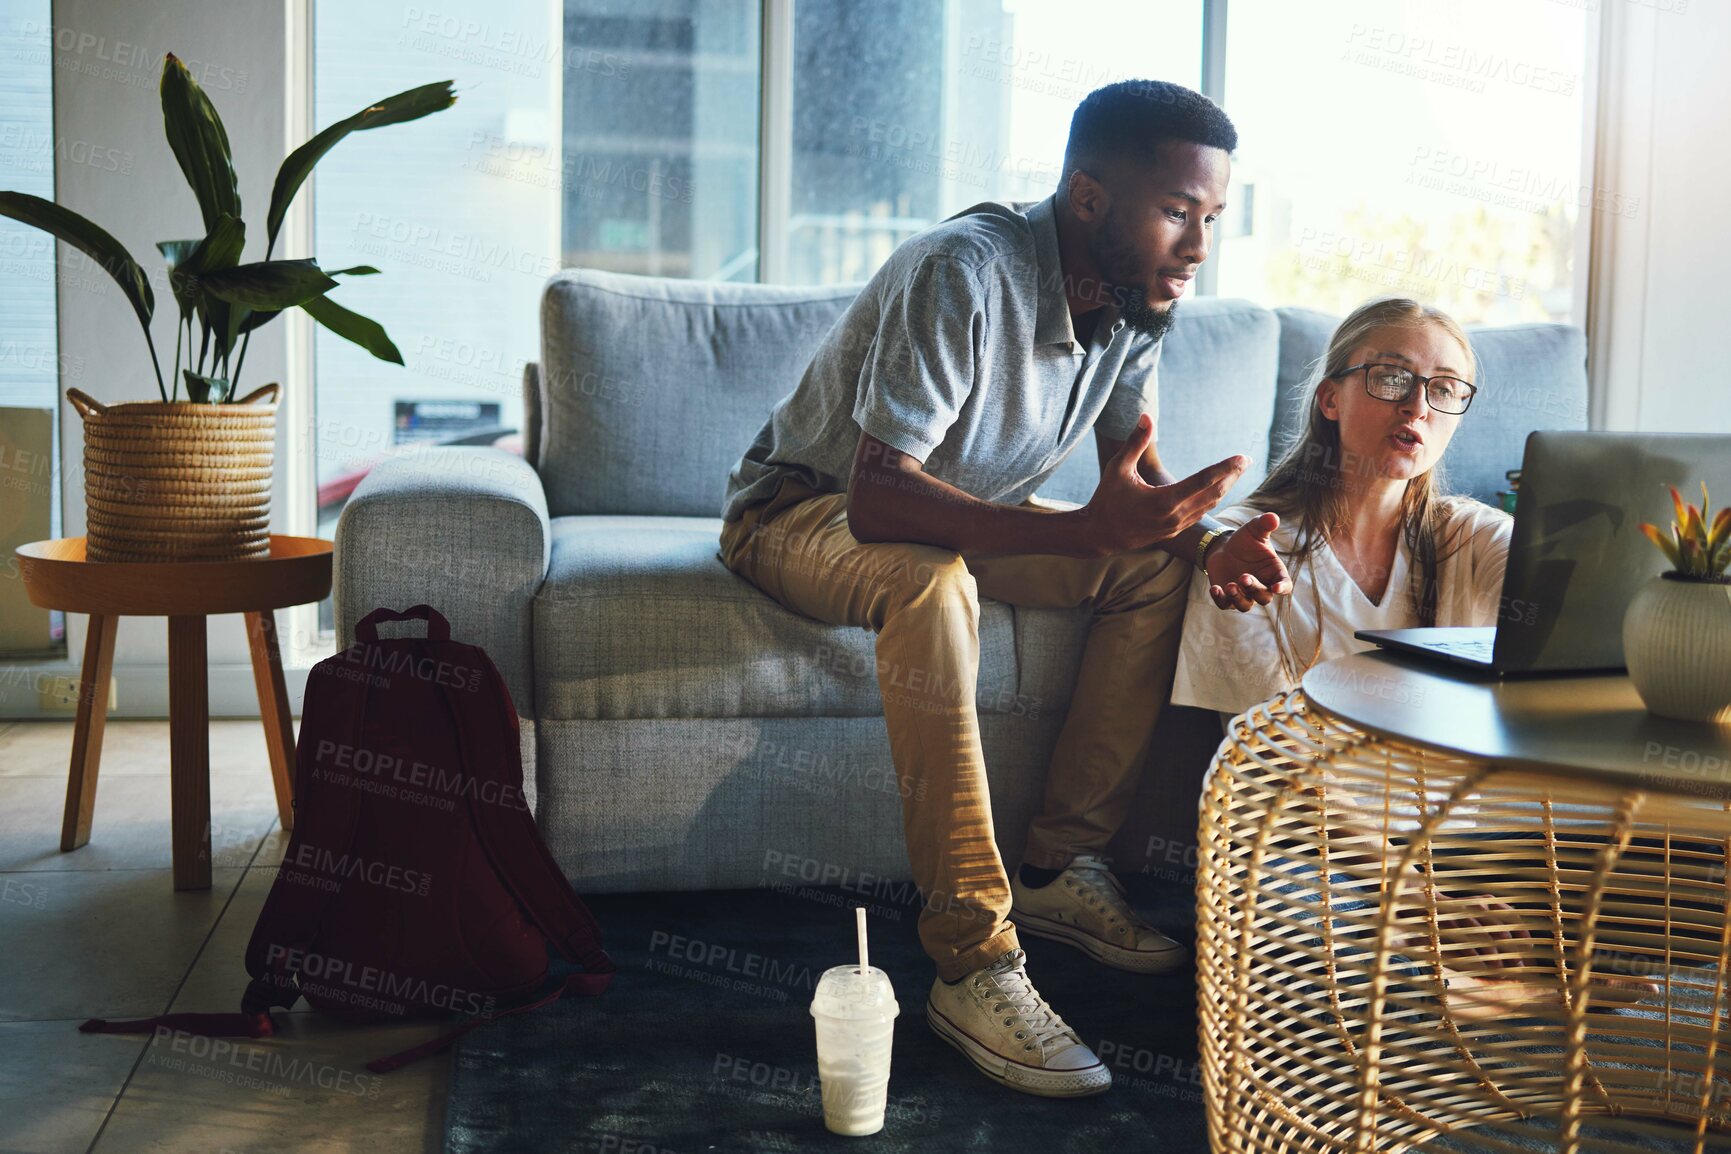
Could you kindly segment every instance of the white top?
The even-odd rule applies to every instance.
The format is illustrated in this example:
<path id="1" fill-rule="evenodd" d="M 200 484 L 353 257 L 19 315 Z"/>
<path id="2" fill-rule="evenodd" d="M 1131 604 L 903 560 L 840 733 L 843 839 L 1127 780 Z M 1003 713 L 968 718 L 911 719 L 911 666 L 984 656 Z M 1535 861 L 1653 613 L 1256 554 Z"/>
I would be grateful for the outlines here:
<path id="1" fill-rule="evenodd" d="M 1271 541 L 1288 566 L 1294 587 L 1291 595 L 1245 613 L 1217 608 L 1208 593 L 1208 583 L 1199 569 L 1193 574 L 1172 698 L 1174 704 L 1207 708 L 1235 715 L 1277 694 L 1297 687 L 1308 666 L 1375 647 L 1352 636 L 1356 630 L 1406 628 L 1420 625 L 1411 583 L 1411 560 L 1404 538 L 1400 541 L 1388 583 L 1379 603 L 1369 600 L 1326 542 L 1319 545 L 1306 564 L 1294 572 L 1289 559 L 1297 537 L 1296 525 L 1284 522 Z M 1488 626 L 1496 623 L 1513 518 L 1471 498 L 1453 498 L 1438 552 L 1458 541 L 1457 549 L 1440 563 L 1436 626 Z M 1215 514 L 1222 523 L 1235 528 L 1261 512 L 1246 504 Z"/>

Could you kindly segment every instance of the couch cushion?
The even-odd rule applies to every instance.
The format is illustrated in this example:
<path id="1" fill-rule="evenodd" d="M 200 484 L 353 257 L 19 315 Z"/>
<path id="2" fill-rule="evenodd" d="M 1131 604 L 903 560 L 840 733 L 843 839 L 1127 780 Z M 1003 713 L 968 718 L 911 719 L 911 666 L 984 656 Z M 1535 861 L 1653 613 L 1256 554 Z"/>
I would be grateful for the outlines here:
<path id="1" fill-rule="evenodd" d="M 881 714 L 873 634 L 866 629 L 827 625 L 791 612 L 724 567 L 718 555 L 721 520 L 711 517 L 653 517 L 596 515 L 555 518 L 549 574 L 534 602 L 534 658 L 539 716 L 554 719 L 686 718 L 807 716 L 872 716 Z M 1015 633 L 1009 607 L 985 600 L 981 606 L 979 702 L 981 710 L 1025 714 L 1029 707 L 1018 688 Z"/>
<path id="2" fill-rule="evenodd" d="M 1014 612 L 1018 677 L 1017 688 L 1025 712 L 1033 718 L 1068 709 L 1090 623 L 1090 613 L 1085 609 L 1038 609 L 1017 607 Z"/>
<path id="3" fill-rule="evenodd" d="M 896 778 L 882 719 L 877 717 L 575 720 L 540 723 L 543 765 L 537 823 L 563 872 L 585 893 L 773 887 L 796 890 L 813 881 L 849 885 L 880 920 L 874 933 L 891 932 L 884 923 L 907 919 L 910 935 L 918 907 L 903 837 L 901 790 L 920 786 Z M 1007 870 L 1017 868 L 1029 823 L 1038 811 L 1060 717 L 1037 720 L 982 711 L 980 722 L 994 831 Z M 1190 795 L 1192 830 L 1196 804 Z"/>
<path id="4" fill-rule="evenodd" d="M 1275 411 L 1269 434 L 1269 461 L 1275 462 L 1299 436 L 1303 428 L 1306 385 L 1324 354 L 1329 340 L 1342 318 L 1312 309 L 1284 307 L 1275 310 L 1279 325 L 1279 349 Z"/>
<path id="5" fill-rule="evenodd" d="M 858 292 L 860 286 L 809 288 L 689 281 L 568 269 L 549 279 L 541 304 L 540 420 L 538 464 L 553 516 L 581 514 L 654 514 L 711 516 L 721 507 L 727 475 L 779 399 L 794 389 L 820 341 Z"/>
<path id="6" fill-rule="evenodd" d="M 1162 461 L 1180 477 L 1237 452 L 1251 456 L 1254 464 L 1226 498 L 1226 504 L 1247 496 L 1264 473 L 1267 443 L 1263 433 L 1273 419 L 1280 324 L 1273 313 L 1244 300 L 1200 298 L 1183 302 L 1177 321 L 1166 338 L 1160 366 L 1158 445 Z M 1098 459 L 1090 441 L 1075 450 L 1041 490 L 1040 496 L 1084 503 L 1098 482 Z"/>
<path id="7" fill-rule="evenodd" d="M 1578 326 L 1530 323 L 1504 326 L 1466 326 L 1480 363 L 1479 391 L 1444 458 L 1447 488 L 1494 503 L 1496 492 L 1507 487 L 1505 471 L 1521 467 L 1527 433 L 1541 429 L 1583 429 L 1587 427 L 1586 337 Z M 1308 373 L 1325 352 L 1327 343 L 1342 318 L 1307 309 L 1277 308 L 1281 329 L 1276 423 L 1269 440 L 1275 457 L 1300 434 Z"/>

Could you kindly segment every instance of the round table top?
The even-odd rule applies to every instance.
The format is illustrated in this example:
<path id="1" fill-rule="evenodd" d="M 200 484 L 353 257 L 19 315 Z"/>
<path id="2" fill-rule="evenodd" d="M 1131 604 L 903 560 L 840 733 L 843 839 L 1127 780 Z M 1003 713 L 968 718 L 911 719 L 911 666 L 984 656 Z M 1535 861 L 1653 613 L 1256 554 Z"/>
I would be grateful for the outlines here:
<path id="1" fill-rule="evenodd" d="M 1626 674 L 1600 674 L 1502 678 L 1385 651 L 1369 651 L 1324 663 L 1307 671 L 1302 686 L 1307 704 L 1376 735 L 1516 768 L 1595 776 L 1621 784 L 1666 791 L 1731 797 L 1731 726 L 1669 719 L 1648 712 Z"/>
<path id="2" fill-rule="evenodd" d="M 106 616 L 185 616 L 270 610 L 321 600 L 331 591 L 333 543 L 321 539 L 272 534 L 268 556 L 228 561 L 165 562 L 87 562 L 84 537 L 39 541 L 16 548 L 28 598 L 38 607 Z"/>

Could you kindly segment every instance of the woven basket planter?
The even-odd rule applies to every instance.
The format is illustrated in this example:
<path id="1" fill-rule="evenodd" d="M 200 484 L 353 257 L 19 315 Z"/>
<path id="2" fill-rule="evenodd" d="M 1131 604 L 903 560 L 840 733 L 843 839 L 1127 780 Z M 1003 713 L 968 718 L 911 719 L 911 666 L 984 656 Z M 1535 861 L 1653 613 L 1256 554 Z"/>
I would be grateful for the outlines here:
<path id="1" fill-rule="evenodd" d="M 83 419 L 88 561 L 157 562 L 235 560 L 269 554 L 268 524 L 279 386 L 273 382 L 230 404 L 141 402 L 104 406 L 76 388 L 66 394 Z"/>

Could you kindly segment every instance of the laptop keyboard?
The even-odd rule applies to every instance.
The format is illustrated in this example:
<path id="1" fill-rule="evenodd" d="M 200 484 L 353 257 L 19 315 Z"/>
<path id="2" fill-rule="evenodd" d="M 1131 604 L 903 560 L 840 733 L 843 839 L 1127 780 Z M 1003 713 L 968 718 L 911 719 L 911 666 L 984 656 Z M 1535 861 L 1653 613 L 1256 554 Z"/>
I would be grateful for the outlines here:
<path id="1" fill-rule="evenodd" d="M 1425 644 L 1425 648 L 1482 663 L 1488 664 L 1492 661 L 1494 652 L 1494 636 L 1487 638 L 1453 639 L 1429 641 Z"/>

